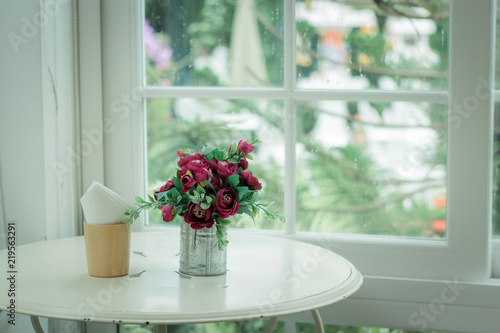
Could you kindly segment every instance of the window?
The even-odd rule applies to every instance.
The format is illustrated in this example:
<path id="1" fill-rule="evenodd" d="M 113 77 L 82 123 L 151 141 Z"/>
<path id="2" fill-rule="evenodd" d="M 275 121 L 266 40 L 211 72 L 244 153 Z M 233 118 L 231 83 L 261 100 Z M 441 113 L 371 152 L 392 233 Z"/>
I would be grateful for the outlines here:
<path id="1" fill-rule="evenodd" d="M 164 26 L 162 15 L 169 15 L 165 8 L 151 9 L 156 2 L 102 2 L 103 85 L 104 119 L 109 119 L 115 128 L 105 135 L 105 181 L 120 193 L 141 194 L 159 185 L 169 171 L 170 156 L 185 137 L 197 144 L 210 140 L 225 142 L 244 136 L 258 135 L 263 142 L 257 155 L 260 174 L 266 181 L 266 195 L 281 204 L 288 221 L 281 228 L 262 220 L 252 232 L 266 232 L 318 243 L 350 259 L 365 276 L 365 285 L 353 299 L 336 307 L 335 318 L 345 318 L 343 324 L 370 326 L 415 328 L 408 320 L 413 311 L 437 298 L 446 281 L 460 280 L 469 290 L 440 317 L 448 330 L 468 330 L 454 322 L 463 308 L 494 307 L 493 295 L 477 300 L 476 294 L 492 295 L 491 251 L 492 155 L 492 98 L 489 78 L 493 72 L 494 1 L 426 1 L 427 8 L 402 3 L 362 1 L 354 3 L 335 1 L 255 1 L 254 18 L 261 43 L 266 70 L 261 72 L 262 60 L 250 66 L 257 72 L 243 70 L 245 81 L 233 83 L 229 74 L 231 42 L 235 29 L 229 23 L 221 27 L 217 20 L 237 15 L 236 1 L 213 2 L 208 0 L 177 11 L 180 27 Z M 154 39 L 164 58 L 142 51 L 147 38 Z M 392 313 L 378 321 L 369 315 L 376 308 Z M 153 213 L 144 223 L 144 228 L 157 228 Z M 225 6 L 217 18 L 209 13 L 215 6 Z M 330 23 L 329 9 L 339 17 L 337 26 Z M 235 225 L 245 229 L 253 224 L 239 220 Z M 430 329 L 443 329 L 435 322 L 428 322 Z M 494 317 L 482 321 L 483 327 L 494 322 Z M 366 315 L 371 323 L 361 322 L 357 317 Z M 348 309 L 355 306 L 358 316 L 354 317 Z M 194 138 L 188 127 L 199 128 Z M 215 127 L 220 135 L 207 130 Z M 169 65 L 157 65 L 166 59 Z"/>

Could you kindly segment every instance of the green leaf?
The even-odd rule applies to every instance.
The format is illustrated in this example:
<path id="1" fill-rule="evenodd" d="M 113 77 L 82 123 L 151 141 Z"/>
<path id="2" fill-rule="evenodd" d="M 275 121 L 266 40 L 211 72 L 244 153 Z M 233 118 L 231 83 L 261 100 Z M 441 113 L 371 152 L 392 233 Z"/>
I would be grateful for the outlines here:
<path id="1" fill-rule="evenodd" d="M 155 197 L 152 197 L 152 196 L 148 194 L 148 197 L 151 202 L 157 201 L 153 198 Z"/>
<path id="2" fill-rule="evenodd" d="M 173 180 L 174 185 L 177 190 L 181 192 L 182 192 L 183 188 L 182 184 L 181 183 L 179 178 L 178 177 L 174 177 Z"/>
<path id="3" fill-rule="evenodd" d="M 227 153 L 224 151 L 220 151 L 219 149 L 215 149 L 217 150 L 214 150 L 214 155 L 217 160 L 217 161 L 221 161 L 227 158 Z"/>
<path id="4" fill-rule="evenodd" d="M 236 188 L 239 182 L 239 175 L 237 174 L 235 174 L 228 177 L 228 181 L 231 187 Z"/>
<path id="5" fill-rule="evenodd" d="M 267 219 L 271 220 L 275 220 L 275 215 L 272 213 L 265 211 L 266 217 Z"/>
<path id="6" fill-rule="evenodd" d="M 217 149 L 216 147 L 206 146 L 205 146 L 203 150 L 203 154 L 206 156 L 213 152 L 216 148 Z"/>
<path id="7" fill-rule="evenodd" d="M 175 199 L 177 204 L 179 204 L 182 200 L 182 196 L 179 196 Z"/>
<path id="8" fill-rule="evenodd" d="M 205 194 L 205 191 L 203 187 L 199 185 L 198 185 L 196 189 L 197 192 L 201 194 Z"/>
<path id="9" fill-rule="evenodd" d="M 142 197 L 136 196 L 135 199 L 136 203 L 142 204 L 145 203 L 144 199 L 140 198 Z"/>
<path id="10" fill-rule="evenodd" d="M 248 205 L 240 205 L 240 207 L 237 213 L 240 214 L 246 214 L 252 218 L 253 221 L 254 219 L 253 213 L 252 211 L 249 207 Z"/>
<path id="11" fill-rule="evenodd" d="M 225 226 L 230 224 L 232 222 L 228 219 L 226 219 L 218 218 L 217 220 L 217 224 L 223 225 Z"/>
<path id="12" fill-rule="evenodd" d="M 242 201 L 240 200 L 248 193 L 249 189 L 248 187 L 236 187 L 236 189 L 238 193 L 238 201 Z"/>
<path id="13" fill-rule="evenodd" d="M 207 203 L 211 203 L 212 202 L 212 198 L 210 196 L 206 196 L 208 197 L 205 197 Z"/>
<path id="14" fill-rule="evenodd" d="M 208 209 L 211 205 L 208 203 L 201 203 L 200 206 L 202 209 Z"/>
<path id="15" fill-rule="evenodd" d="M 230 153 L 235 153 L 235 155 L 238 151 L 238 147 L 237 143 L 233 143 L 231 148 Z"/>
<path id="16" fill-rule="evenodd" d="M 254 219 L 257 215 L 258 213 L 258 208 L 256 206 L 252 205 L 252 210 Z"/>
<path id="17" fill-rule="evenodd" d="M 181 149 L 189 149 L 197 151 L 198 151 L 202 150 L 198 147 L 194 145 L 184 145 L 186 146 L 182 146 Z"/>

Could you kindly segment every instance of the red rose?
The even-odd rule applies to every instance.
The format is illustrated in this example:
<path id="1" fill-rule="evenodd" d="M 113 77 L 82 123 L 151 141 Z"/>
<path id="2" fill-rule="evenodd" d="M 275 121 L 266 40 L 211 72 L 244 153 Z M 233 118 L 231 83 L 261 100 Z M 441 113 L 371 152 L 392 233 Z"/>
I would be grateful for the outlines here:
<path id="1" fill-rule="evenodd" d="M 191 201 L 188 206 L 188 209 L 184 215 L 184 221 L 190 224 L 191 228 L 196 229 L 201 229 L 205 227 L 210 228 L 212 227 L 215 221 L 213 215 L 212 216 L 213 210 L 213 205 L 206 209 L 201 208 L 201 203 L 195 204 Z"/>
<path id="2" fill-rule="evenodd" d="M 196 183 L 195 179 L 193 179 L 192 173 L 189 171 L 186 172 L 186 173 L 181 176 L 180 177 L 180 181 L 183 187 L 182 193 L 187 193 Z"/>
<path id="3" fill-rule="evenodd" d="M 240 160 L 238 164 L 238 167 L 240 167 L 244 170 L 248 169 L 248 162 L 246 158 L 244 158 Z"/>
<path id="4" fill-rule="evenodd" d="M 154 193 L 159 193 L 166 192 L 168 191 L 174 187 L 173 180 L 169 180 L 165 185 L 161 186 L 159 190 Z M 156 200 L 158 199 L 156 195 L 154 195 L 154 196 Z"/>
<path id="5" fill-rule="evenodd" d="M 160 208 L 162 212 L 162 217 L 165 222 L 170 222 L 174 219 L 176 215 L 171 213 L 174 208 L 172 205 L 167 205 L 169 206 L 164 206 L 160 207 Z"/>
<path id="6" fill-rule="evenodd" d="M 197 183 L 200 184 L 200 183 L 209 179 L 212 173 L 210 169 L 202 169 L 197 172 L 196 171 L 195 178 Z"/>
<path id="7" fill-rule="evenodd" d="M 242 171 L 240 175 L 241 177 L 249 188 L 252 190 L 258 190 L 262 189 L 262 184 L 258 181 L 257 177 L 253 176 L 251 171 Z"/>
<path id="8" fill-rule="evenodd" d="M 184 170 L 188 170 L 192 172 L 194 174 L 201 170 L 208 169 L 210 169 L 210 163 L 203 158 L 201 159 L 194 159 L 190 161 L 181 168 Z"/>
<path id="9" fill-rule="evenodd" d="M 173 180 L 168 180 L 166 184 L 162 186 L 158 192 L 165 192 L 173 188 L 174 186 Z"/>
<path id="10" fill-rule="evenodd" d="M 213 187 L 213 190 L 217 191 L 222 188 L 224 182 L 223 182 L 222 178 L 217 175 L 213 174 L 212 174 L 210 182 L 210 185 L 207 186 L 207 188 L 212 189 Z"/>
<path id="11" fill-rule="evenodd" d="M 193 155 L 189 155 L 183 156 L 179 159 L 178 164 L 179 167 L 181 168 L 185 165 L 194 160 L 200 160 L 204 159 L 204 155 L 202 154 L 195 154 Z M 179 155 L 179 151 L 177 154 L 180 156 L 183 154 Z"/>
<path id="12" fill-rule="evenodd" d="M 219 161 L 217 164 L 217 173 L 220 175 L 225 176 L 229 176 L 235 174 L 237 174 L 238 170 L 238 166 L 234 163 L 226 161 L 228 160 L 222 160 L 224 161 Z"/>
<path id="13" fill-rule="evenodd" d="M 210 166 L 213 171 L 216 171 L 217 169 L 217 163 L 218 163 L 216 159 L 217 158 L 212 158 L 212 160 L 210 162 Z"/>
<path id="14" fill-rule="evenodd" d="M 239 208 L 239 205 L 237 201 L 238 196 L 236 192 L 233 188 L 228 187 L 221 190 L 216 194 L 215 201 L 215 205 L 218 216 L 222 218 L 226 218 L 232 215 L 236 214 Z"/>
<path id="15" fill-rule="evenodd" d="M 245 155 L 251 153 L 254 149 L 255 148 L 246 141 L 244 141 L 240 140 L 238 143 L 238 149 L 240 153 L 244 153 Z"/>

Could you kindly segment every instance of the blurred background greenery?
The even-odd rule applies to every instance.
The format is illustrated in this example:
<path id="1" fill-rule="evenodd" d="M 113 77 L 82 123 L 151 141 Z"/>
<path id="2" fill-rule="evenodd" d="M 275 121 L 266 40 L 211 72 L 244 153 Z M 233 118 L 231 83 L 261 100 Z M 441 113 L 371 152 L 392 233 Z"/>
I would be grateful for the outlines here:
<path id="1" fill-rule="evenodd" d="M 297 231 L 443 238 L 446 230 L 446 171 L 447 105 L 431 103 L 320 100 L 299 101 L 295 104 L 297 131 L 296 153 Z M 353 3 L 337 1 L 296 1 L 297 52 L 296 57 L 297 87 L 302 89 L 447 90 L 448 44 L 448 2 L 441 0 L 392 4 L 368 0 Z M 254 0 L 254 8 L 243 15 L 237 11 L 243 0 L 203 1 L 186 3 L 179 0 L 145 0 L 145 71 L 146 83 L 151 86 L 246 87 L 283 87 L 283 0 Z M 284 151 L 284 100 L 226 99 L 172 99 L 152 98 L 147 100 L 147 149 L 148 192 L 155 190 L 174 175 L 177 149 L 185 145 L 227 145 L 242 139 L 260 139 L 263 143 L 256 148 L 255 160 L 250 163 L 250 169 L 264 184 L 264 197 L 283 213 Z M 238 23 L 255 21 L 255 32 L 244 32 L 250 48 L 262 48 L 262 61 L 242 56 L 237 47 L 235 31 L 241 32 Z M 258 219 L 255 224 L 245 217 L 233 219 L 232 227 L 283 229 L 282 223 Z M 150 224 L 163 224 L 159 212 L 151 212 L 148 220 Z M 234 78 L 235 66 L 245 66 L 246 73 Z"/>

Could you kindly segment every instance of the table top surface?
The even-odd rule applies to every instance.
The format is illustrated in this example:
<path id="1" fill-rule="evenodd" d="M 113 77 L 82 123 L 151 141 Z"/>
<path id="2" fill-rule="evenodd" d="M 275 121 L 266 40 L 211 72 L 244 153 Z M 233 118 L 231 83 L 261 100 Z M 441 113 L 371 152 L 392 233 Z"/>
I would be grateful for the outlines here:
<path id="1" fill-rule="evenodd" d="M 178 273 L 179 232 L 132 232 L 130 270 L 128 276 L 112 278 L 98 278 L 89 276 L 87 272 L 84 241 L 83 236 L 53 240 L 18 246 L 16 250 L 16 313 L 45 317 L 104 322 L 139 324 L 165 324 L 239 320 L 271 317 L 295 313 L 323 307 L 345 299 L 359 289 L 363 280 L 362 276 L 350 262 L 333 252 L 317 246 L 285 238 L 238 233 L 230 233 L 227 260 L 228 273 L 214 277 L 192 277 Z M 3 249 L 0 253 L 0 271 L 8 273 L 7 251 Z M 0 309 L 7 309 L 10 299 L 5 291 L 0 293 Z M 0 280 L 0 290 L 7 291 L 10 283 L 5 277 Z"/>

